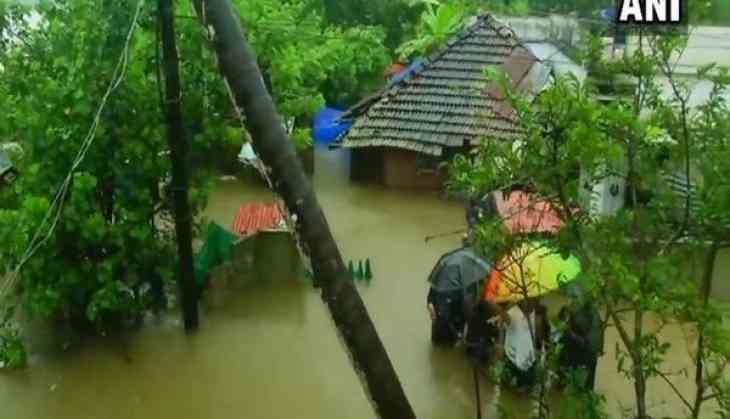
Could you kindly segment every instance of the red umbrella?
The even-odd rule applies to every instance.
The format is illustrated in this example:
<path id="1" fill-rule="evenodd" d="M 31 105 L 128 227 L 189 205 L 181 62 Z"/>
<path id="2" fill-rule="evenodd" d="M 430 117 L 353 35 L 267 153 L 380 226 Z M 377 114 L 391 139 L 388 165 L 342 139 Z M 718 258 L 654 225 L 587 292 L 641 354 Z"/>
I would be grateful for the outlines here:
<path id="1" fill-rule="evenodd" d="M 527 193 L 522 191 L 514 191 L 507 194 L 497 192 L 493 192 L 498 212 L 510 234 L 542 232 L 555 233 L 564 225 L 557 213 L 548 202 L 536 199 Z"/>

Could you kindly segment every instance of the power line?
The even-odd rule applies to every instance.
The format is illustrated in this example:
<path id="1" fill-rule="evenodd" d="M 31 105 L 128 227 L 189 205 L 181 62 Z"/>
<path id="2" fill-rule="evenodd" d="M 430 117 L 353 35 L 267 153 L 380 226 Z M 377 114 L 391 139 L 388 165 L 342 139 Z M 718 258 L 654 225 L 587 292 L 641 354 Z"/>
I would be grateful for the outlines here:
<path id="1" fill-rule="evenodd" d="M 132 39 L 144 4 L 144 0 L 139 0 L 120 56 L 107 89 L 96 112 L 86 136 L 67 175 L 58 190 L 40 225 L 37 229 L 26 250 L 15 267 L 5 279 L 5 283 L 0 285 L 0 299 L 4 298 L 14 287 L 18 280 L 20 270 L 36 252 L 52 235 L 60 218 L 69 190 L 70 185 L 75 171 L 83 161 L 88 151 L 96 138 L 96 132 L 104 109 L 110 96 L 119 86 L 125 77 L 129 58 L 129 51 Z M 48 229 L 43 235 L 43 230 L 48 224 Z"/>

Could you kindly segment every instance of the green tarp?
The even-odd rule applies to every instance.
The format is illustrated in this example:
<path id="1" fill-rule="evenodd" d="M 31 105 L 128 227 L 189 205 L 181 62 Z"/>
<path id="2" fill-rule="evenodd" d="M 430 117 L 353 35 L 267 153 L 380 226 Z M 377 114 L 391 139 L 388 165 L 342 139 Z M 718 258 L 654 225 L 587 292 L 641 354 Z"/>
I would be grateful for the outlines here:
<path id="1" fill-rule="evenodd" d="M 206 286 L 211 270 L 220 265 L 231 261 L 233 246 L 239 239 L 239 237 L 212 221 L 208 226 L 206 239 L 202 248 L 195 258 L 195 279 L 200 287 Z"/>

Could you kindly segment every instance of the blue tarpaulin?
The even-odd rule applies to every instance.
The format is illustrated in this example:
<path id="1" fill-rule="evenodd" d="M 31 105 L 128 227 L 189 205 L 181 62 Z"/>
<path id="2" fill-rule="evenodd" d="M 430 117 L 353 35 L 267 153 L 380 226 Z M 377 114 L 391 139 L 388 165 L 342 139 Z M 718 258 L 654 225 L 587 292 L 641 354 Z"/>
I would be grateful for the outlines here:
<path id="1" fill-rule="evenodd" d="M 345 112 L 343 110 L 330 107 L 324 107 L 314 117 L 312 134 L 313 138 L 316 143 L 327 144 L 332 142 L 342 133 L 349 129 L 352 123 L 348 121 L 340 121 L 336 120 Z"/>
<path id="2" fill-rule="evenodd" d="M 425 63 L 424 59 L 419 57 L 414 59 L 407 68 L 398 73 L 391 77 L 389 82 L 389 86 L 395 85 L 401 81 L 406 77 L 411 74 L 420 71 Z"/>

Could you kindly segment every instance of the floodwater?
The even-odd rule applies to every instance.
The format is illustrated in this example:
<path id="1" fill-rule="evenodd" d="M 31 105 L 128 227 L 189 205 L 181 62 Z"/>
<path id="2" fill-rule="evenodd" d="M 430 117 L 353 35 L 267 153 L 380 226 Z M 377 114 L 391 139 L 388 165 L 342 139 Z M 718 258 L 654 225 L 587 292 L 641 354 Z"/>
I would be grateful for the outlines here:
<path id="1" fill-rule="evenodd" d="M 302 281 L 285 279 L 231 291 L 222 306 L 204 309 L 200 332 L 185 337 L 177 314 L 149 322 L 143 329 L 122 338 L 86 341 L 78 350 L 55 351 L 38 336 L 30 367 L 24 371 L 0 374 L 0 417 L 17 419 L 36 418 L 91 419 L 236 418 L 367 419 L 375 416 L 318 292 Z M 419 419 L 475 418 L 474 386 L 471 369 L 461 350 L 433 350 L 429 340 L 429 321 L 425 309 L 426 277 L 439 255 L 459 245 L 459 235 L 424 243 L 424 236 L 456 230 L 464 226 L 463 206 L 423 191 L 398 191 L 348 182 L 347 161 L 342 151 L 317 150 L 315 186 L 345 260 L 371 258 L 374 278 L 370 285 L 357 285 Z M 260 186 L 238 180 L 221 182 L 211 197 L 206 217 L 229 226 L 240 203 L 268 198 L 272 195 Z M 613 349 L 616 335 L 609 329 L 606 346 L 607 353 L 599 365 L 598 390 L 627 405 L 632 394 L 629 382 L 615 372 Z M 481 380 L 482 402 L 486 418 L 497 418 L 497 402 L 509 407 L 516 419 L 528 417 L 530 402 Z M 652 383 L 650 405 L 656 406 L 656 413 L 678 416 L 679 406 L 664 383 Z M 670 355 L 672 368 L 681 369 L 686 354 L 681 346 Z M 672 326 L 661 335 L 675 343 L 684 339 L 681 329 Z M 610 409 L 618 416 L 619 404 L 614 401 Z M 679 389 L 692 390 L 688 383 L 679 383 Z"/>

